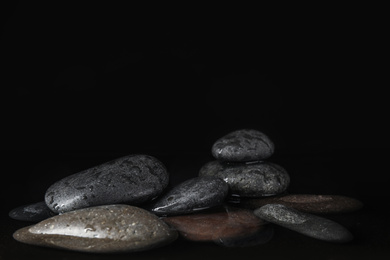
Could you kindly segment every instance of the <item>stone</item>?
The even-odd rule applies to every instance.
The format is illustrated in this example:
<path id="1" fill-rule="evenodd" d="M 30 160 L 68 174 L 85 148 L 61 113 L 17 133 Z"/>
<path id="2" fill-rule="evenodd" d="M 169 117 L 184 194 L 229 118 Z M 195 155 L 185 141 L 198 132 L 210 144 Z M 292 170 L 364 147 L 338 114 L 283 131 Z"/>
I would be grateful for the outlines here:
<path id="1" fill-rule="evenodd" d="M 301 212 L 292 208 L 279 204 L 267 204 L 253 211 L 255 215 L 262 219 L 310 237 L 330 242 L 341 243 L 349 242 L 353 239 L 353 235 L 343 226 L 331 220 L 308 213 Z"/>
<path id="2" fill-rule="evenodd" d="M 255 209 L 268 204 L 281 204 L 295 209 L 303 212 L 317 214 L 322 214 L 345 213 L 356 211 L 363 207 L 363 203 L 356 199 L 345 196 L 337 195 L 326 195 L 304 194 L 289 194 L 285 195 L 265 198 L 260 198 L 240 199 L 240 205 L 251 209 Z"/>
<path id="3" fill-rule="evenodd" d="M 17 241 L 33 245 L 86 252 L 101 253 L 111 253 L 141 251 L 147 250 L 166 245 L 174 241 L 178 237 L 178 233 L 161 220 L 155 215 L 146 210 L 133 206 L 116 204 L 118 205 L 111 205 L 97 206 L 64 213 L 50 218 L 31 226 L 25 227 L 16 231 L 13 236 Z"/>
<path id="4" fill-rule="evenodd" d="M 243 197 L 259 197 L 280 194 L 286 191 L 290 183 L 290 177 L 286 170 L 282 167 L 274 163 L 266 162 L 261 162 L 246 164 L 241 163 L 231 164 L 226 163 L 217 160 L 206 163 L 200 170 L 198 176 L 212 176 L 220 178 L 228 183 L 231 193 Z"/>
<path id="5" fill-rule="evenodd" d="M 267 230 L 267 232 L 263 233 L 266 227 L 270 226 L 267 222 L 260 219 L 250 210 L 233 207 L 218 207 L 220 208 L 208 212 L 177 216 L 167 217 L 161 219 L 177 230 L 181 236 L 187 240 L 196 241 L 212 241 L 224 246 L 243 246 L 254 245 L 254 242 L 258 244 L 264 243 L 269 241 L 273 234 L 271 230 Z"/>
<path id="6" fill-rule="evenodd" d="M 268 136 L 261 132 L 253 129 L 243 129 L 231 132 L 217 140 L 212 146 L 212 155 L 218 160 L 223 161 L 238 162 L 257 161 L 266 159 L 270 157 L 274 152 L 274 144 Z"/>
<path id="7" fill-rule="evenodd" d="M 58 181 L 49 187 L 45 195 L 45 202 L 51 210 L 57 213 L 62 213 L 78 209 L 94 206 L 112 204 L 122 204 L 139 205 L 147 202 L 155 198 L 161 194 L 167 186 L 169 182 L 169 175 L 164 165 L 158 160 L 152 156 L 135 154 L 122 157 L 66 177 Z"/>
<path id="8" fill-rule="evenodd" d="M 222 180 L 218 178 L 209 176 L 203 177 L 196 177 L 187 180 L 174 187 L 155 201 L 150 207 L 150 210 L 157 215 L 176 215 L 189 213 L 221 205 L 224 201 L 228 194 L 228 185 Z"/>
<path id="9" fill-rule="evenodd" d="M 43 201 L 35 203 L 29 204 L 28 204 L 21 206 L 11 210 L 9 213 L 9 217 L 16 220 L 34 222 L 38 222 L 56 215 L 55 213 L 50 210 L 44 201 Z"/>

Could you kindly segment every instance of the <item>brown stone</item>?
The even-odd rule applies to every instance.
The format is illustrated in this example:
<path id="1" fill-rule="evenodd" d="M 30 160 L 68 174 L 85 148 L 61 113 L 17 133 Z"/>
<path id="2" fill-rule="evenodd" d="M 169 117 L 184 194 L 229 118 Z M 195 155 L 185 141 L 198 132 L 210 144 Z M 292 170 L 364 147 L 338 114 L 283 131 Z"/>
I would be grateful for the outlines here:
<path id="1" fill-rule="evenodd" d="M 336 195 L 325 195 L 303 194 L 289 194 L 280 196 L 264 198 L 248 199 L 243 199 L 240 201 L 240 205 L 251 209 L 256 209 L 262 206 L 269 204 L 279 204 L 287 206 L 303 212 L 316 214 L 321 213 L 321 214 L 340 213 L 345 213 L 360 210 L 363 206 L 362 202 L 356 199 L 344 196 Z"/>
<path id="2" fill-rule="evenodd" d="M 35 225 L 23 228 L 14 233 L 14 238 L 21 242 L 34 245 L 58 248 L 79 251 L 99 253 L 110 253 L 140 251 L 147 250 L 167 244 L 175 240 L 178 235 L 176 231 L 172 229 L 155 215 L 143 209 L 137 207 L 125 205 L 107 205 L 87 208 L 73 211 L 49 218 Z"/>
<path id="3" fill-rule="evenodd" d="M 253 234 L 262 230 L 267 222 L 264 221 L 255 216 L 251 210 L 234 208 L 227 208 L 223 210 L 215 212 L 176 216 L 163 218 L 163 220 L 171 226 L 178 230 L 181 235 L 188 240 L 197 241 L 219 241 L 227 238 L 244 237 Z"/>

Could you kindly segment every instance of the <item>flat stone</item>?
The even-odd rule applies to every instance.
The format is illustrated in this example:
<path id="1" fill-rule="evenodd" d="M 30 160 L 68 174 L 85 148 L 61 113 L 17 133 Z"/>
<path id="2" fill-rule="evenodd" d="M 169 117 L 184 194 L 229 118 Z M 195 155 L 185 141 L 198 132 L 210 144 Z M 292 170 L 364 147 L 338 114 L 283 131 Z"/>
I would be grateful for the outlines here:
<path id="1" fill-rule="evenodd" d="M 156 200 L 156 202 L 151 205 L 150 210 L 157 215 L 176 215 L 190 213 L 208 208 L 217 206 L 223 203 L 228 194 L 228 185 L 222 180 L 218 178 L 210 176 L 203 177 L 196 177 L 183 182 L 174 187 L 165 194 Z"/>
<path id="2" fill-rule="evenodd" d="M 28 204 L 18 207 L 14 209 L 9 212 L 9 217 L 16 220 L 35 222 L 38 222 L 53 216 L 56 215 L 55 213 L 50 210 L 44 201 L 43 201 L 35 203 L 29 204 Z"/>
<path id="3" fill-rule="evenodd" d="M 23 228 L 15 232 L 13 236 L 17 241 L 34 245 L 87 252 L 104 253 L 131 252 L 147 250 L 165 245 L 170 243 L 178 237 L 178 233 L 153 214 L 143 209 L 134 206 L 124 205 L 105 205 L 76 210 L 52 217 L 34 225 Z"/>
<path id="4" fill-rule="evenodd" d="M 169 175 L 165 167 L 160 161 L 153 157 L 148 155 L 128 155 L 80 172 L 69 176 L 58 181 L 48 188 L 45 195 L 45 202 L 51 210 L 57 213 L 62 213 L 92 206 L 123 203 L 133 205 L 139 205 L 149 201 L 161 194 L 167 186 L 169 182 Z"/>
<path id="5" fill-rule="evenodd" d="M 310 237 L 325 241 L 342 243 L 351 241 L 353 238 L 352 234 L 344 227 L 337 223 L 328 219 L 307 213 L 301 212 L 292 208 L 279 204 L 268 204 L 254 210 L 254 214 L 262 219 L 289 229 Z"/>
<path id="6" fill-rule="evenodd" d="M 274 152 L 274 144 L 267 135 L 259 131 L 252 129 L 243 129 L 241 130 L 234 131 L 222 137 L 215 142 L 212 147 L 212 155 L 218 160 L 222 161 L 239 162 L 256 161 L 263 160 L 270 157 Z"/>
<path id="7" fill-rule="evenodd" d="M 281 204 L 295 209 L 303 212 L 317 214 L 347 213 L 359 210 L 363 207 L 363 203 L 356 199 L 344 196 L 336 195 L 325 195 L 303 194 L 289 194 L 280 196 L 263 198 L 249 199 L 244 199 L 240 200 L 240 205 L 252 209 L 256 209 L 262 206 L 269 204 Z"/>
<path id="8" fill-rule="evenodd" d="M 276 164 L 268 162 L 261 162 L 248 164 L 243 163 L 229 164 L 216 160 L 205 164 L 199 171 L 199 176 L 212 176 L 220 178 L 227 182 L 232 193 L 239 196 L 246 197 L 258 197 L 274 195 L 282 193 L 287 189 L 290 183 L 290 177 L 286 170 L 282 167 Z"/>
<path id="9" fill-rule="evenodd" d="M 259 218 L 250 210 L 231 207 L 225 207 L 209 212 L 161 218 L 164 221 L 177 230 L 182 237 L 188 240 L 195 241 L 212 241 L 225 246 L 238 246 L 253 245 L 254 241 L 258 243 L 266 243 L 273 235 L 269 232 L 264 233 L 261 240 L 258 239 L 261 232 L 265 230 L 268 222 L 264 221 Z M 254 240 L 255 236 L 257 240 Z"/>

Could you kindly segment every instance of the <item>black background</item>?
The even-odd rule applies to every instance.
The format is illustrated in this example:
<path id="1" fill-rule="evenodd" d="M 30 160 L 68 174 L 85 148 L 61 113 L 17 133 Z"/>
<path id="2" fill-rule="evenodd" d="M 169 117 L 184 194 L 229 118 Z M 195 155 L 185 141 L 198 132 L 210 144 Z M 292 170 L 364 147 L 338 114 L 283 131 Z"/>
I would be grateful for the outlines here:
<path id="1" fill-rule="evenodd" d="M 208 244 L 195 244 L 183 242 L 151 252 L 138 253 L 133 257 L 146 258 L 157 257 L 166 258 L 218 256 L 230 258 L 256 253 L 277 257 L 288 256 L 302 259 L 317 254 L 320 259 L 360 258 L 375 254 L 379 257 L 388 255 L 389 238 L 384 224 L 388 215 L 382 207 L 387 201 L 385 174 L 379 167 L 381 155 L 376 147 L 382 129 L 376 121 L 382 112 L 380 98 L 372 71 L 375 66 L 370 57 L 375 56 L 374 35 L 364 13 L 355 14 L 350 8 L 312 7 L 309 12 L 296 6 L 293 12 L 288 6 L 275 8 L 249 6 L 171 5 L 151 6 L 89 3 L 33 3 L 22 1 L 2 8 L 2 40 L 1 54 L 2 88 L 1 92 L 2 134 L 2 228 L 0 258 L 47 257 L 93 257 L 90 255 L 28 246 L 18 243 L 11 238 L 12 231 L 27 224 L 8 219 L 8 211 L 17 206 L 42 200 L 48 186 L 62 177 L 127 154 L 140 153 L 153 155 L 162 161 L 170 171 L 172 185 L 195 176 L 202 165 L 212 159 L 210 149 L 215 140 L 231 131 L 244 128 L 253 128 L 264 132 L 275 142 L 276 152 L 269 160 L 284 166 L 291 176 L 290 192 L 345 195 L 361 199 L 366 206 L 363 212 L 335 218 L 352 230 L 357 239 L 353 244 L 337 246 L 307 238 L 283 229 L 277 229 L 274 239 L 267 245 L 246 249 L 228 249 Z M 382 71 L 374 69 L 377 76 Z"/>

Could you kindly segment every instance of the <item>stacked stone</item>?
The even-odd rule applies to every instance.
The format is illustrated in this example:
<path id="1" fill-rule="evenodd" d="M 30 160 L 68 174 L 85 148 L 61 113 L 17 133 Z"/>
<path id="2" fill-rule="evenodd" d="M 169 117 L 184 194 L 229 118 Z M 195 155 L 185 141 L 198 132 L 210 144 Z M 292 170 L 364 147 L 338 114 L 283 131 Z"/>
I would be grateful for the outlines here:
<path id="1" fill-rule="evenodd" d="M 242 129 L 230 133 L 217 140 L 213 145 L 211 151 L 213 156 L 216 160 L 207 163 L 199 170 L 199 176 L 213 176 L 223 179 L 229 186 L 230 192 L 233 196 L 257 198 L 260 197 L 277 195 L 285 192 L 290 183 L 290 177 L 286 170 L 281 166 L 266 160 L 273 155 L 275 149 L 274 144 L 268 136 L 258 130 L 248 129 Z"/>
<path id="2" fill-rule="evenodd" d="M 290 177 L 286 170 L 280 165 L 266 161 L 274 154 L 274 144 L 264 133 L 251 129 L 242 129 L 230 133 L 217 140 L 213 145 L 211 150 L 215 160 L 205 164 L 199 171 L 199 176 L 187 180 L 169 189 L 169 173 L 161 161 L 149 155 L 135 154 L 122 157 L 74 174 L 57 181 L 47 189 L 44 201 L 16 208 L 9 213 L 11 218 L 40 223 L 17 230 L 14 234 L 15 239 L 24 243 L 78 251 L 102 253 L 117 252 L 129 252 L 147 250 L 169 244 L 180 236 L 186 239 L 196 241 L 212 241 L 224 246 L 243 246 L 263 244 L 269 241 L 273 235 L 272 223 L 282 226 L 311 237 L 332 242 L 349 242 L 352 238 L 351 232 L 335 222 L 310 213 L 348 212 L 359 209 L 362 205 L 359 201 L 348 197 L 304 194 L 284 194 L 290 183 Z M 239 203 L 232 206 L 227 200 L 233 196 L 240 197 Z"/>

